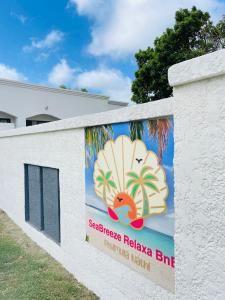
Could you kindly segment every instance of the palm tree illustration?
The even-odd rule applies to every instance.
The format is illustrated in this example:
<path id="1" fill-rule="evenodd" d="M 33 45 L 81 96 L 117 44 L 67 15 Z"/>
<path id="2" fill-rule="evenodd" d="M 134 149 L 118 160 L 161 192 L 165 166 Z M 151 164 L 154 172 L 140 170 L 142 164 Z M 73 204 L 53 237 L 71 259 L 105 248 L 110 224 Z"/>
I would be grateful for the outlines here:
<path id="1" fill-rule="evenodd" d="M 149 120 L 147 122 L 149 136 L 156 137 L 157 137 L 158 143 L 158 149 L 159 159 L 161 162 L 163 154 L 163 153 L 165 150 L 167 145 L 168 139 L 169 130 L 172 126 L 172 122 L 171 122 L 170 118 L 164 118 L 160 119 L 161 118 L 157 119 Z"/>
<path id="2" fill-rule="evenodd" d="M 143 140 L 142 139 L 142 137 L 144 132 L 144 128 L 143 121 L 131 121 L 130 123 L 129 121 L 130 137 L 132 141 L 133 141 L 137 139 Z"/>
<path id="3" fill-rule="evenodd" d="M 105 202 L 106 200 L 106 190 L 107 188 L 110 193 L 111 188 L 116 188 L 116 184 L 115 183 L 111 178 L 111 173 L 113 172 L 109 171 L 105 173 L 101 169 L 99 170 L 101 175 L 100 175 L 95 179 L 99 182 L 98 186 L 101 187 L 102 185 L 103 189 L 103 198 Z"/>
<path id="4" fill-rule="evenodd" d="M 163 154 L 165 150 L 167 145 L 168 139 L 169 129 L 173 126 L 172 122 L 170 118 L 159 118 L 157 119 L 153 119 L 147 120 L 147 125 L 148 133 L 149 137 L 157 138 L 158 142 L 158 149 L 159 159 L 161 162 Z M 143 135 L 144 131 L 144 126 L 143 121 L 131 121 L 133 122 L 129 122 L 130 136 L 132 140 L 134 140 L 138 139 L 142 140 Z"/>
<path id="5" fill-rule="evenodd" d="M 86 165 L 86 168 L 88 168 L 91 160 L 94 156 L 96 154 L 102 149 L 104 148 L 105 143 L 113 137 L 113 129 L 112 125 L 101 125 L 103 126 L 90 127 L 86 128 L 85 131 L 85 135 L 86 153 L 86 157 L 85 161 Z"/>
<path id="6" fill-rule="evenodd" d="M 128 189 L 131 185 L 132 186 L 131 197 L 134 198 L 139 188 L 141 188 L 143 199 L 143 216 L 148 215 L 149 211 L 148 204 L 148 198 L 146 190 L 146 186 L 151 188 L 152 189 L 157 192 L 159 192 L 157 187 L 154 183 L 153 181 L 157 181 L 157 178 L 148 171 L 150 171 L 150 167 L 148 166 L 144 166 L 141 170 L 139 175 L 136 173 L 132 171 L 127 173 L 127 175 L 132 178 L 128 180 L 126 188 L 127 187 Z"/>

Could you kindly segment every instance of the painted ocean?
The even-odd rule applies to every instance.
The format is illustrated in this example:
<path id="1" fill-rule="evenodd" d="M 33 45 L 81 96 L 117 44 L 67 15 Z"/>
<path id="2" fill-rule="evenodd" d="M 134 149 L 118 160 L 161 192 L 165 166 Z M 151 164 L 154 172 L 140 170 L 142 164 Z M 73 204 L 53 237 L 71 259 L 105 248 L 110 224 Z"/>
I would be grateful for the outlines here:
<path id="1" fill-rule="evenodd" d="M 140 243 L 145 245 L 149 247 L 153 250 L 158 249 L 162 251 L 167 256 L 174 256 L 174 241 L 173 237 L 156 231 L 146 227 L 139 231 L 134 230 L 130 227 L 128 227 L 124 226 L 117 222 L 115 222 L 109 218 L 108 214 L 104 211 L 92 206 L 85 204 L 88 206 L 94 208 L 92 215 L 93 215 L 93 219 L 97 222 L 100 223 L 109 229 L 110 229 L 124 235 L 128 235 L 131 239 L 135 239 Z"/>

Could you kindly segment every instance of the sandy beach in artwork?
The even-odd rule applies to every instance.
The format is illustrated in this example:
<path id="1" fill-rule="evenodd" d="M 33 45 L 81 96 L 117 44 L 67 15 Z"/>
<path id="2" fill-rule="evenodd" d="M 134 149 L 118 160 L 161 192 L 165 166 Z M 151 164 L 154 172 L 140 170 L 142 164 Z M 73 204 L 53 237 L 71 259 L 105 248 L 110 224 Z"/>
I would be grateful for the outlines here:
<path id="1" fill-rule="evenodd" d="M 95 209 L 89 206 L 86 206 L 86 210 L 87 226 L 86 225 L 88 239 L 89 243 L 101 250 L 107 253 L 114 258 L 124 264 L 141 274 L 148 278 L 152 281 L 169 290 L 174 293 L 175 287 L 175 269 L 171 265 L 165 264 L 161 261 L 158 261 L 155 256 L 155 247 L 153 239 L 151 243 L 146 244 L 144 245 L 153 249 L 153 253 L 152 257 L 149 256 L 128 246 L 121 241 L 119 241 L 99 231 L 94 229 L 89 226 L 89 219 L 92 219 L 95 223 L 100 223 L 107 228 L 121 234 L 123 237 L 125 229 L 120 230 L 120 224 L 114 224 L 104 212 Z M 159 233 L 159 240 L 161 239 L 162 245 L 164 236 Z M 173 251 L 173 242 L 171 242 L 167 248 L 171 248 Z M 126 234 L 130 236 L 130 231 Z M 146 232 L 150 229 L 145 228 Z M 153 233 L 157 236 L 157 232 Z M 170 253 L 169 249 L 167 252 Z M 158 246 L 157 249 L 160 250 Z M 164 253 L 167 251 L 165 249 Z M 149 230 L 149 234 L 151 233 Z M 165 235 L 165 239 L 167 238 Z"/>

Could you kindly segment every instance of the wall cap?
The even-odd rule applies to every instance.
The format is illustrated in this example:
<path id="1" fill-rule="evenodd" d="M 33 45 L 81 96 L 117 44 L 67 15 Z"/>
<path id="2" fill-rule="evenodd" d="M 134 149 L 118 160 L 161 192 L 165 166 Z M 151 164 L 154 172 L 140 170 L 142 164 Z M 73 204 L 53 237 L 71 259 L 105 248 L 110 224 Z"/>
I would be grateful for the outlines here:
<path id="1" fill-rule="evenodd" d="M 169 68 L 168 73 L 168 78 L 170 86 L 175 87 L 181 85 L 187 84 L 193 82 L 211 78 L 216 77 L 221 75 L 225 75 L 225 49 L 223 49 L 212 53 L 191 59 L 174 65 Z"/>
<path id="2" fill-rule="evenodd" d="M 53 132 L 64 130 L 68 130 L 81 128 L 100 125 L 133 121 L 138 120 L 154 118 L 159 117 L 163 117 L 173 115 L 173 97 L 170 98 L 162 99 L 159 101 L 155 101 L 143 104 L 140 104 L 99 113 L 84 115 L 72 118 L 66 119 L 61 120 L 34 126 L 24 127 L 8 130 L 4 130 L 0 131 L 0 138 L 24 135 Z"/>

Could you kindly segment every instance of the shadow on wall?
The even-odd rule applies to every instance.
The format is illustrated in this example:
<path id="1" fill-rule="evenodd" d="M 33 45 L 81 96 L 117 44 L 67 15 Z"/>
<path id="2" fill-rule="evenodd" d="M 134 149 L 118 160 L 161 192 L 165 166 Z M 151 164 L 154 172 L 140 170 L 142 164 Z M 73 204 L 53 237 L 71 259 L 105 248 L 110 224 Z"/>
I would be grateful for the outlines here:
<path id="1" fill-rule="evenodd" d="M 26 126 L 31 126 L 45 123 L 55 121 L 60 120 L 60 119 L 54 116 L 47 114 L 38 114 L 40 115 L 35 115 L 27 118 L 26 121 Z"/>
<path id="2" fill-rule="evenodd" d="M 15 123 L 16 117 L 8 113 L 0 111 L 0 130 L 3 130 L 15 128 Z"/>

